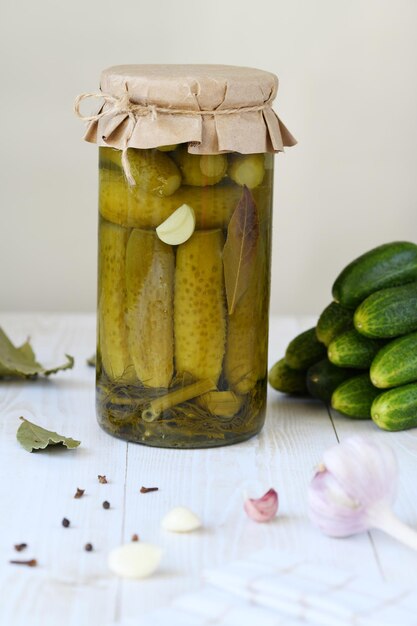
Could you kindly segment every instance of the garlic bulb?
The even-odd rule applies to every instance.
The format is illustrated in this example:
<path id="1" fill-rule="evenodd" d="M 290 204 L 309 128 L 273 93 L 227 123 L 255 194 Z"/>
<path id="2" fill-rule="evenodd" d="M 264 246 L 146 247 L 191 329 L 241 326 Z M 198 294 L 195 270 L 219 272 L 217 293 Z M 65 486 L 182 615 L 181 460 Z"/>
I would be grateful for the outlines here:
<path id="1" fill-rule="evenodd" d="M 260 498 L 256 499 L 247 498 L 244 503 L 244 510 L 251 519 L 257 522 L 265 522 L 269 521 L 275 517 L 278 509 L 278 493 L 272 488 Z"/>
<path id="2" fill-rule="evenodd" d="M 382 530 L 411 547 L 417 550 L 417 533 L 409 528 L 396 518 L 391 509 L 396 494 L 398 479 L 398 469 L 395 455 L 390 447 L 380 442 L 359 436 L 353 436 L 326 451 L 323 456 L 323 460 L 310 484 L 308 494 L 309 519 L 326 534 L 335 537 L 344 537 L 375 528 Z"/>
<path id="3" fill-rule="evenodd" d="M 120 577 L 129 578 L 145 578 L 154 573 L 158 566 L 162 556 L 162 551 L 159 547 L 149 544 L 135 541 L 116 548 L 109 553 L 108 561 L 108 565 L 111 571 Z"/>
<path id="4" fill-rule="evenodd" d="M 161 525 L 165 530 L 178 533 L 191 532 L 201 527 L 201 521 L 196 514 L 186 507 L 179 506 L 172 509 L 166 514 L 162 520 Z"/>

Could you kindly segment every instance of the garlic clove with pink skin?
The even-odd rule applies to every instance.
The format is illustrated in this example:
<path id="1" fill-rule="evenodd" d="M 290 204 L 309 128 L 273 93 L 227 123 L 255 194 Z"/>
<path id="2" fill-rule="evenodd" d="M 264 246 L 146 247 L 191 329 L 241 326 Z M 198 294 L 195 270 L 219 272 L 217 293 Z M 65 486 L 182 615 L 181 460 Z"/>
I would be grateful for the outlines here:
<path id="1" fill-rule="evenodd" d="M 272 488 L 261 497 L 257 499 L 247 498 L 244 503 L 244 509 L 248 516 L 253 520 L 260 523 L 267 522 L 273 519 L 277 515 L 279 501 L 277 492 Z"/>
<path id="2" fill-rule="evenodd" d="M 320 465 L 310 484 L 308 492 L 308 503 L 309 515 L 311 522 L 326 534 L 333 537 L 345 537 L 374 528 L 382 530 L 412 548 L 417 550 L 417 533 L 408 527 L 395 517 L 391 508 L 396 495 L 398 480 L 398 468 L 396 458 L 390 447 L 375 440 L 359 436 L 353 436 L 326 451 L 323 456 L 323 461 Z"/>

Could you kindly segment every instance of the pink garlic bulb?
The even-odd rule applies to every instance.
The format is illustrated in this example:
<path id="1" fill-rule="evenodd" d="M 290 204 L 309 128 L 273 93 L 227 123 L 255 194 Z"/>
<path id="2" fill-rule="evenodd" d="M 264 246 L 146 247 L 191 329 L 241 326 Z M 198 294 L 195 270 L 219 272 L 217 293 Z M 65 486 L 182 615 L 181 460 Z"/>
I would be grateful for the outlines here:
<path id="1" fill-rule="evenodd" d="M 272 488 L 260 498 L 256 499 L 249 498 L 244 501 L 244 509 L 248 516 L 253 520 L 260 523 L 269 521 L 275 517 L 278 510 L 278 493 Z"/>
<path id="2" fill-rule="evenodd" d="M 398 468 L 396 458 L 391 448 L 383 443 L 376 440 L 358 436 L 353 436 L 325 451 L 322 462 L 312 480 L 308 492 L 308 505 L 310 521 L 327 535 L 335 537 L 344 537 L 375 528 L 382 530 L 410 547 L 417 549 L 417 533 L 401 522 L 394 514 L 391 508 L 396 495 L 398 480 Z"/>

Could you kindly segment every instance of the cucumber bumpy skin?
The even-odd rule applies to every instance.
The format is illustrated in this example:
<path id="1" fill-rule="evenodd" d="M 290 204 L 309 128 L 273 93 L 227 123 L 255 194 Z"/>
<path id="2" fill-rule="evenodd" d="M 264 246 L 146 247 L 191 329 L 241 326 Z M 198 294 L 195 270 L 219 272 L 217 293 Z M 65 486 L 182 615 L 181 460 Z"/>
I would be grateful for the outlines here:
<path id="1" fill-rule="evenodd" d="M 360 302 L 372 293 L 385 288 L 404 284 L 417 280 L 417 245 L 411 242 L 392 242 L 377 247 L 360 256 L 349 264 L 339 275 L 333 285 L 332 292 L 335 301 L 348 308 L 356 308 Z"/>
<path id="2" fill-rule="evenodd" d="M 346 308 L 335 302 L 332 302 L 323 310 L 316 325 L 316 335 L 319 341 L 327 347 L 334 338 L 353 327 L 353 314 L 351 310 Z"/>
<path id="3" fill-rule="evenodd" d="M 341 367 L 364 369 L 369 369 L 374 358 L 383 345 L 383 341 L 377 339 L 373 339 L 360 334 L 357 330 L 351 329 L 338 336 L 329 344 L 328 351 L 328 359 L 335 365 Z"/>
<path id="4" fill-rule="evenodd" d="M 128 346 L 128 331 L 125 318 L 126 304 L 125 263 L 126 247 L 129 235 L 129 230 L 101 220 L 100 226 L 99 247 L 99 292 L 98 325 L 99 348 L 102 364 L 109 378 L 122 382 L 129 383 L 137 381 Z"/>
<path id="5" fill-rule="evenodd" d="M 331 399 L 331 404 L 332 408 L 347 416 L 360 419 L 367 419 L 371 418 L 371 407 L 374 400 L 380 393 L 380 390 L 374 387 L 371 383 L 368 372 L 349 379 L 339 385 L 333 393 Z"/>
<path id="6" fill-rule="evenodd" d="M 417 281 L 402 286 L 383 289 L 369 296 L 359 305 L 354 314 L 354 324 L 357 331 L 368 337 L 379 338 L 391 338 L 407 334 L 417 329 Z"/>
<path id="7" fill-rule="evenodd" d="M 226 315 L 223 274 L 222 251 L 224 243 L 224 236 L 221 230 L 195 231 L 191 238 L 177 248 L 175 276 L 174 309 L 175 359 L 177 374 L 189 374 L 196 380 L 210 379 L 216 384 L 220 376 L 225 349 L 226 331 Z"/>
<path id="8" fill-rule="evenodd" d="M 270 368 L 268 379 L 269 383 L 274 389 L 283 393 L 295 395 L 307 395 L 308 393 L 306 382 L 306 372 L 301 370 L 294 370 L 288 366 L 284 358 L 282 358 Z"/>
<path id="9" fill-rule="evenodd" d="M 131 232 L 127 245 L 126 258 L 126 275 L 128 342 L 130 354 L 139 380 L 147 387 L 168 388 L 173 375 L 174 362 L 173 309 L 174 267 L 174 252 L 172 247 L 160 241 L 155 232 L 136 229 Z"/>
<path id="10" fill-rule="evenodd" d="M 371 409 L 371 416 L 376 425 L 384 430 L 391 431 L 399 431 L 417 427 L 417 383 L 414 383 L 398 387 L 382 393 L 373 401 Z"/>
<path id="11" fill-rule="evenodd" d="M 285 359 L 288 365 L 293 369 L 305 370 L 318 361 L 326 356 L 326 347 L 320 342 L 319 342 L 316 336 L 315 328 L 311 328 L 296 336 L 288 345 L 285 355 Z"/>
<path id="12" fill-rule="evenodd" d="M 393 340 L 381 348 L 373 360 L 370 369 L 370 375 L 372 383 L 379 388 L 389 388 L 409 383 L 417 380 L 417 332 Z"/>

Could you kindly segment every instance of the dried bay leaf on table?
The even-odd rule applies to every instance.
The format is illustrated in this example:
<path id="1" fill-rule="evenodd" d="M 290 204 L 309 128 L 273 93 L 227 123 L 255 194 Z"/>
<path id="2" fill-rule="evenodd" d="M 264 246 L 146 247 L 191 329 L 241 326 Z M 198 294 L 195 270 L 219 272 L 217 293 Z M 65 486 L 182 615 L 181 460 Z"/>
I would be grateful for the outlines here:
<path id="1" fill-rule="evenodd" d="M 223 258 L 226 295 L 229 315 L 232 315 L 239 300 L 248 287 L 251 275 L 254 270 L 254 260 L 256 256 L 259 236 L 259 219 L 256 204 L 248 188 L 244 185 L 241 197 L 231 218 L 229 223 L 226 240 L 223 251 Z"/>
<path id="2" fill-rule="evenodd" d="M 28 451 L 31 452 L 35 450 L 44 449 L 49 446 L 54 446 L 58 444 L 61 444 L 67 448 L 72 449 L 78 447 L 81 442 L 68 437 L 62 436 L 55 432 L 47 430 L 27 420 L 23 417 L 20 417 L 22 423 L 18 429 L 16 436 L 21 445 Z"/>
<path id="3" fill-rule="evenodd" d="M 86 360 L 87 365 L 91 367 L 96 367 L 96 354 L 93 354 L 91 357 Z"/>
<path id="4" fill-rule="evenodd" d="M 16 347 L 10 340 L 4 331 L 0 327 L 0 379 L 4 377 L 13 378 L 17 377 L 22 378 L 29 378 L 41 374 L 48 376 L 62 370 L 71 369 L 74 364 L 73 356 L 65 355 L 67 359 L 66 363 L 53 368 L 45 368 L 37 361 L 34 352 L 28 340 L 21 347 Z"/>

